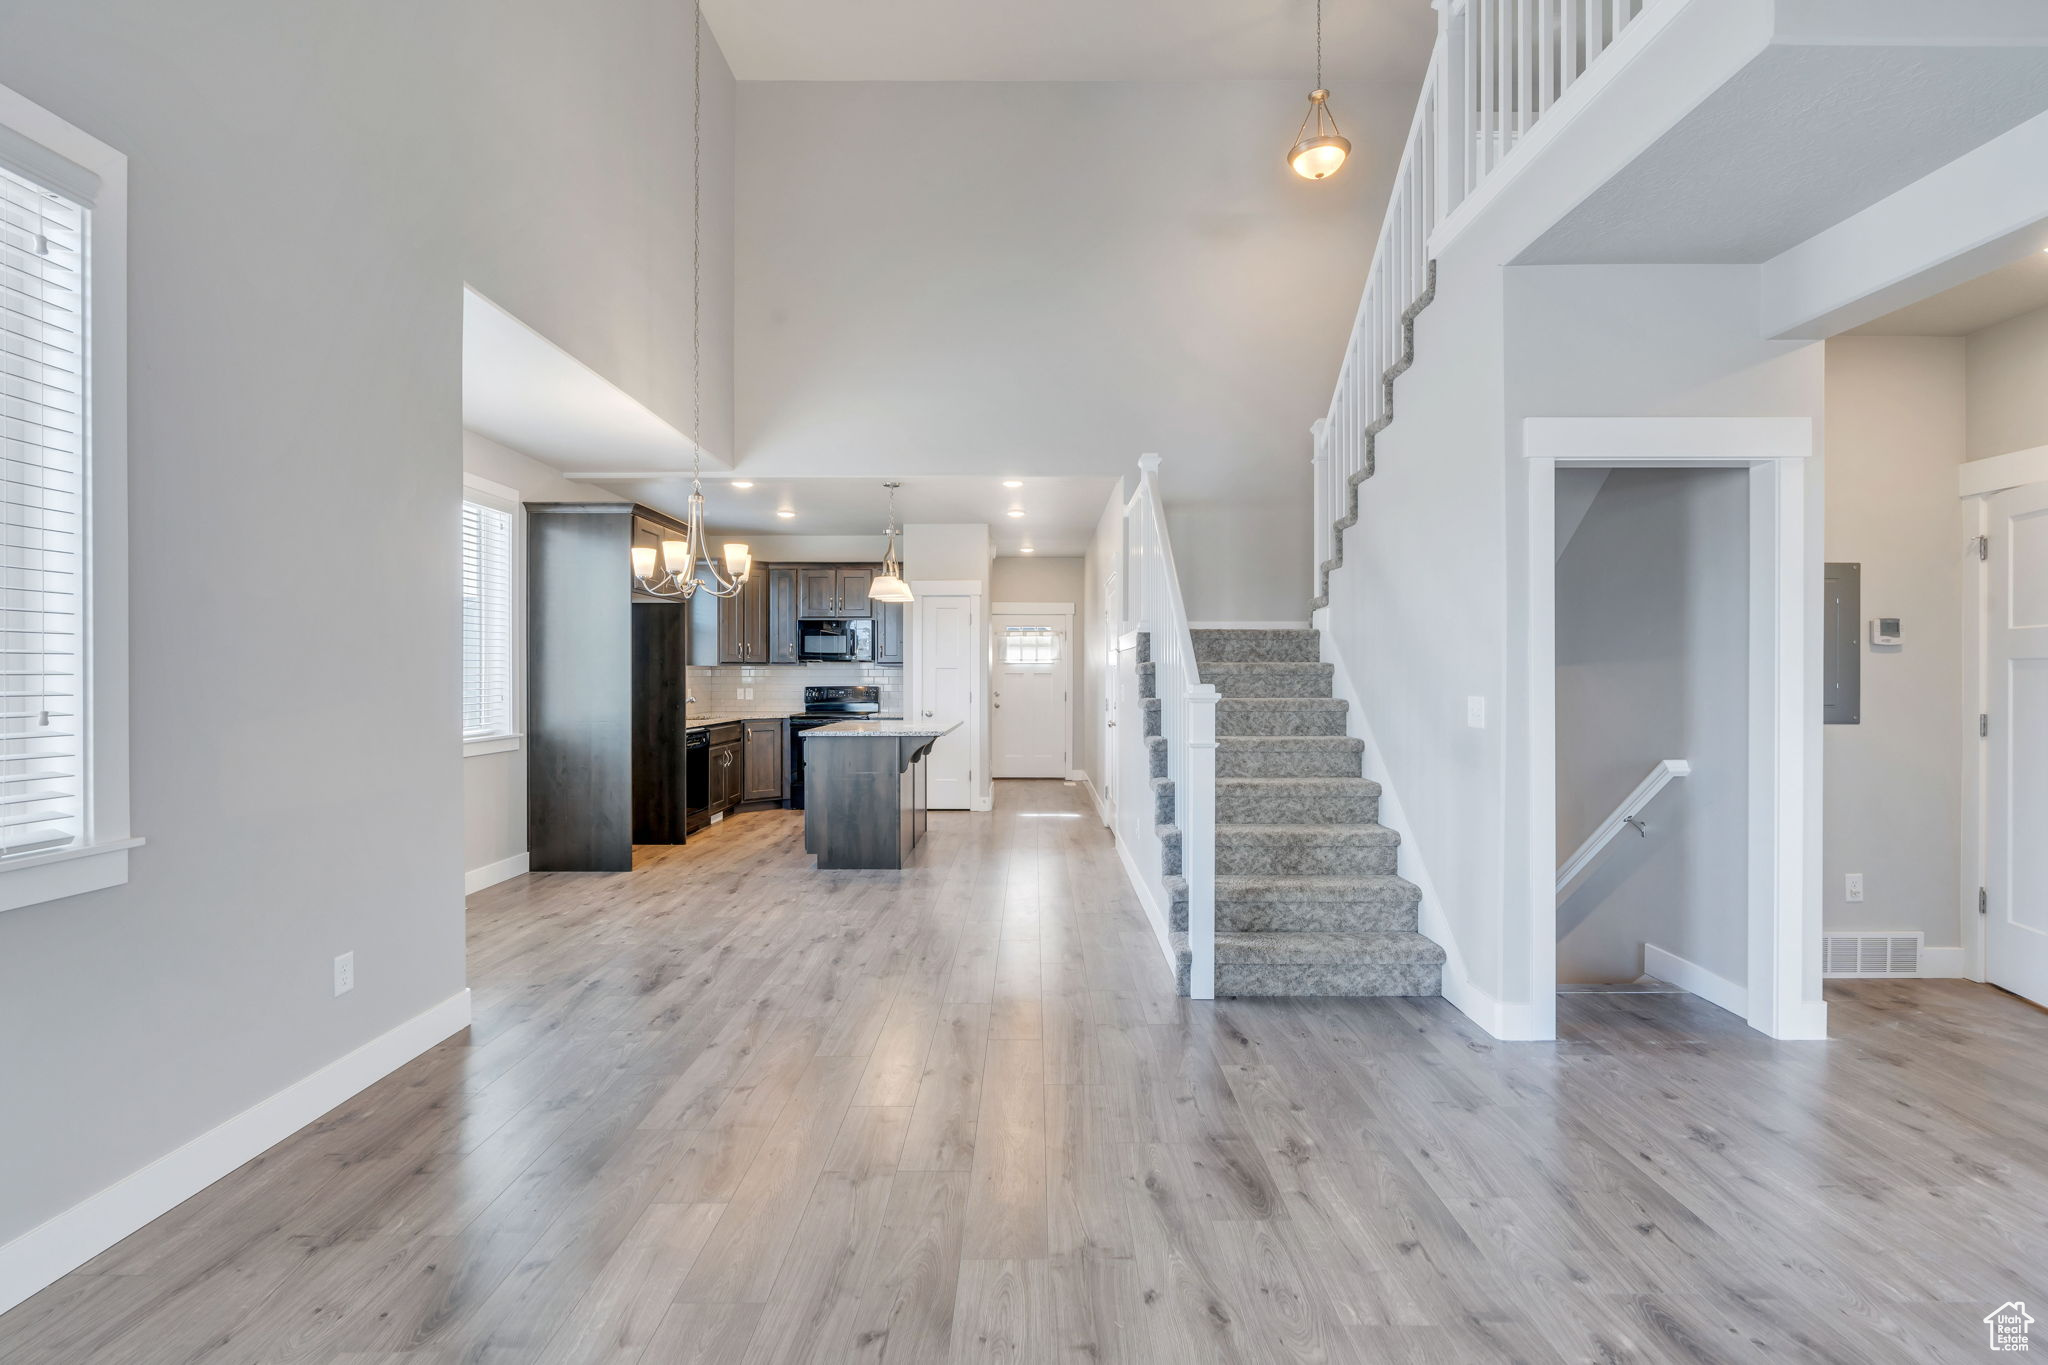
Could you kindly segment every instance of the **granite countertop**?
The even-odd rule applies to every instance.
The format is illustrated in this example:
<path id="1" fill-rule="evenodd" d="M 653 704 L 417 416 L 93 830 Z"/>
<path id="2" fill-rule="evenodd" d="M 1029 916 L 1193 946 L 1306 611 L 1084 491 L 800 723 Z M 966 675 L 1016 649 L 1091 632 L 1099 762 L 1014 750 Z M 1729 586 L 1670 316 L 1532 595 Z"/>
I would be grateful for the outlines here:
<path id="1" fill-rule="evenodd" d="M 838 722 L 812 729 L 803 733 L 803 738 L 838 737 L 936 738 L 960 728 L 960 723 L 940 724 L 929 722 L 906 722 L 900 719 Z"/>
<path id="2" fill-rule="evenodd" d="M 751 707 L 743 706 L 712 711 L 691 711 L 686 713 L 686 728 L 690 729 L 754 719 L 780 719 L 806 715 L 803 707 Z M 877 716 L 872 719 L 887 721 L 901 719 L 894 716 Z"/>

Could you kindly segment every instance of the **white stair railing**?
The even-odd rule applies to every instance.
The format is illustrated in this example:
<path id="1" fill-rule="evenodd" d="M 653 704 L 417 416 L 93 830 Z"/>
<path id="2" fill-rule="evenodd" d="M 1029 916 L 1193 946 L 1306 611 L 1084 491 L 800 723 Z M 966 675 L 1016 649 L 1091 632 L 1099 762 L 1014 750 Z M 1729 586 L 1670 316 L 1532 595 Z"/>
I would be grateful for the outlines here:
<path id="1" fill-rule="evenodd" d="M 1444 247 L 1446 221 L 1480 189 L 1516 163 L 1523 139 L 1646 9 L 1674 0 L 1437 0 L 1440 29 L 1399 165 L 1329 412 L 1314 425 L 1314 581 L 1321 599 L 1325 572 L 1341 558 L 1341 532 L 1354 518 L 1353 489 L 1371 470 L 1373 439 L 1391 420 L 1393 380 L 1412 360 L 1412 319 L 1434 289 L 1433 263 Z"/>
<path id="2" fill-rule="evenodd" d="M 1136 640 L 1146 639 L 1174 800 L 1173 822 L 1180 831 L 1181 877 L 1186 881 L 1191 998 L 1214 997 L 1216 688 L 1201 682 L 1159 490 L 1159 455 L 1141 456 L 1138 486 L 1124 508 L 1125 601 L 1120 670 L 1120 737 L 1118 745 L 1118 836 L 1126 845 L 1127 860 L 1169 957 L 1173 953 L 1168 920 L 1173 900 L 1163 869 L 1143 703 L 1139 696 Z"/>
<path id="3" fill-rule="evenodd" d="M 1671 781 L 1691 775 L 1691 767 L 1686 759 L 1667 759 L 1659 762 L 1637 786 L 1558 869 L 1556 891 L 1560 899 L 1581 880 L 1615 837 L 1625 828 L 1634 827 L 1639 834 L 1647 834 L 1640 817 L 1655 798 Z"/>

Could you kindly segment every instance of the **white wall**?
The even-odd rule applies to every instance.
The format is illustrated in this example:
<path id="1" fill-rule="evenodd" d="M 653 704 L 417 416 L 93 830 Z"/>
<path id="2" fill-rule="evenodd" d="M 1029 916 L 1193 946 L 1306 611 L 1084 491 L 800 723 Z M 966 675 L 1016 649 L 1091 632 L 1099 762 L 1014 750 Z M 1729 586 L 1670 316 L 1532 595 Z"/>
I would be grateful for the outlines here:
<path id="1" fill-rule="evenodd" d="M 393 0 L 338 5 L 18 0 L 0 8 L 0 81 L 128 154 L 131 170 L 129 313 L 133 825 L 141 837 L 127 886 L 0 915 L 0 1244 L 464 989 L 455 507 L 459 498 L 459 285 L 450 10 Z M 331 959 L 355 951 L 355 991 L 333 997 Z"/>
<path id="2" fill-rule="evenodd" d="M 1105 724 L 1109 700 L 1115 683 L 1115 650 L 1121 610 L 1124 488 L 1121 481 L 1112 490 L 1102 510 L 1084 560 L 1083 604 L 1076 616 L 1086 616 L 1085 653 L 1075 726 L 1076 765 L 1086 773 L 1100 799 L 1110 799 L 1111 735 Z"/>
<path id="3" fill-rule="evenodd" d="M 1740 986 L 1747 978 L 1747 781 L 1748 477 L 1743 470 L 1620 470 L 1608 475 L 1556 565 L 1556 648 L 1557 860 L 1568 857 L 1663 758 L 1687 759 L 1693 772 L 1665 789 L 1645 814 L 1647 835 L 1623 834 L 1579 887 L 1558 904 L 1558 977 L 1565 982 L 1628 982 L 1644 971 L 1643 946 L 1651 943 Z"/>
<path id="4" fill-rule="evenodd" d="M 1873 648 L 1862 635 L 1860 724 L 1824 726 L 1825 784 L 1822 915 L 1829 930 L 1924 931 L 1929 947 L 1959 945 L 1960 807 L 1963 758 L 1962 592 L 1975 573 L 1957 494 L 1957 468 L 1965 455 L 1966 343 L 1960 338 L 1853 336 L 1826 342 L 1827 560 L 1861 564 L 1862 618 L 1900 616 L 1906 642 L 1897 648 Z M 1849 905 L 1842 894 L 1847 871 L 1865 875 L 1866 901 Z"/>
<path id="5" fill-rule="evenodd" d="M 1275 552 L 1298 541 L 1309 503 L 1309 424 L 1326 409 L 1413 98 L 1413 88 L 1337 86 L 1334 103 L 1359 151 L 1340 178 L 1312 184 L 1290 174 L 1281 157 L 1304 108 L 1298 83 L 1137 84 L 745 83 L 740 88 L 738 398 L 740 451 L 750 471 L 824 474 L 858 468 L 903 475 L 985 472 L 1118 474 L 1147 450 L 1166 456 L 1163 491 L 1179 543 L 1203 542 L 1212 554 L 1182 554 L 1190 611 L 1199 619 L 1301 619 L 1310 593 L 1305 556 Z"/>
<path id="6" fill-rule="evenodd" d="M 2048 309 L 2041 309 L 1975 333 L 1967 338 L 1967 459 L 1978 459 L 2048 445 Z"/>
<path id="7" fill-rule="evenodd" d="M 465 281 L 683 431 L 691 433 L 690 135 L 692 10 L 672 0 L 459 0 L 461 27 L 455 81 L 463 150 L 459 166 Z M 708 27 L 705 31 L 703 226 L 704 444 L 719 454 L 732 453 L 733 169 L 735 83 Z"/>

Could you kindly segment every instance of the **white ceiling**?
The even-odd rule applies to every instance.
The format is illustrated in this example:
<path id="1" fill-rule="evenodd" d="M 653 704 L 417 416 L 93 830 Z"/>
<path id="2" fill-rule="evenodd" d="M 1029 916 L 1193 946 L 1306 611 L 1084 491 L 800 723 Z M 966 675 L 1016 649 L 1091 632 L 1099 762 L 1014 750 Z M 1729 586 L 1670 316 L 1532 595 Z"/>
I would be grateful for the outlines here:
<path id="1" fill-rule="evenodd" d="M 1109 477 L 1024 477 L 1021 489 L 1005 489 L 1000 476 L 905 478 L 897 498 L 899 523 L 986 523 L 991 527 L 997 553 L 1009 556 L 1028 544 L 1039 555 L 1077 556 L 1085 553 L 1116 480 Z M 735 489 L 731 476 L 708 477 L 705 482 L 706 524 L 714 533 L 803 536 L 881 535 L 888 522 L 888 494 L 880 478 L 759 478 L 751 489 Z M 687 514 L 688 479 L 593 480 L 599 486 L 672 515 Z M 798 514 L 787 520 L 776 515 L 784 507 Z M 1013 506 L 1026 512 L 1020 519 L 1006 515 Z"/>
<path id="2" fill-rule="evenodd" d="M 463 426 L 534 457 L 573 478 L 599 473 L 688 470 L 692 463 L 690 438 L 595 371 L 477 291 L 465 287 L 463 302 Z M 705 464 L 723 468 L 729 461 L 706 451 Z"/>
<path id="3" fill-rule="evenodd" d="M 2048 252 L 2034 252 L 2016 261 L 1849 331 L 1855 335 L 1963 336 L 2048 306 Z"/>
<path id="4" fill-rule="evenodd" d="M 737 78 L 760 81 L 1184 81 L 1278 79 L 1308 81 L 1313 78 L 1315 0 L 1039 0 L 1035 3 L 964 3 L 960 0 L 836 0 L 704 0 L 705 16 Z M 1438 19 L 1428 0 L 1325 0 L 1325 79 L 1415 79 L 1435 37 Z"/>

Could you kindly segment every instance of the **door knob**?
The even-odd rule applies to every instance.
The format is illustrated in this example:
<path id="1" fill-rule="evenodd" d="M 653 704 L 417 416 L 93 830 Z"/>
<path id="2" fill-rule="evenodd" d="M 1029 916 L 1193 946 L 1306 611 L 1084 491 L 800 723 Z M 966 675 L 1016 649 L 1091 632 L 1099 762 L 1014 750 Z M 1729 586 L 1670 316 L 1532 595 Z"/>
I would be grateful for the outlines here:
<path id="1" fill-rule="evenodd" d="M 933 710 L 929 709 L 924 709 L 923 714 L 927 719 L 933 716 Z"/>

